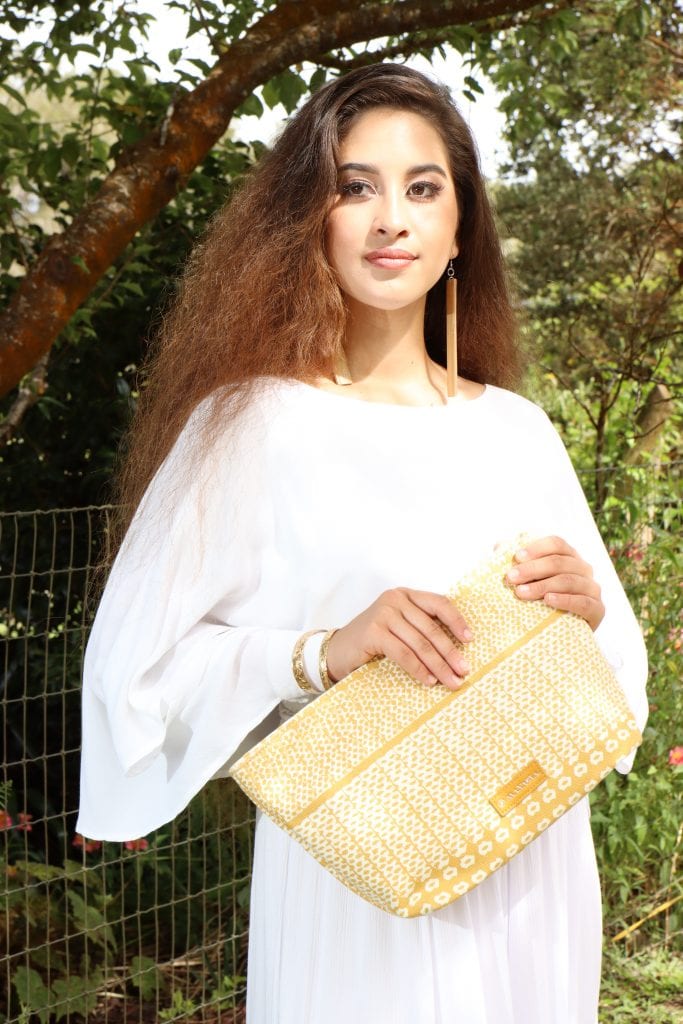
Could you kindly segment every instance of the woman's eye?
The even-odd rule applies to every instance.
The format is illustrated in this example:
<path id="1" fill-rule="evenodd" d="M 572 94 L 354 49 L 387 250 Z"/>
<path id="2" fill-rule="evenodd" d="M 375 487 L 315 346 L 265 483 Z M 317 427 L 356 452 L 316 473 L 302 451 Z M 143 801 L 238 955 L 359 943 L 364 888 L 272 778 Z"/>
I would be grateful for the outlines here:
<path id="1" fill-rule="evenodd" d="M 353 180 L 341 184 L 338 189 L 343 196 L 356 197 L 363 197 L 371 194 L 373 190 L 371 183 L 363 180 Z"/>
<path id="2" fill-rule="evenodd" d="M 434 182 L 424 181 L 419 181 L 412 183 L 409 187 L 409 194 L 416 198 L 421 199 L 432 198 L 442 191 L 443 186 Z"/>

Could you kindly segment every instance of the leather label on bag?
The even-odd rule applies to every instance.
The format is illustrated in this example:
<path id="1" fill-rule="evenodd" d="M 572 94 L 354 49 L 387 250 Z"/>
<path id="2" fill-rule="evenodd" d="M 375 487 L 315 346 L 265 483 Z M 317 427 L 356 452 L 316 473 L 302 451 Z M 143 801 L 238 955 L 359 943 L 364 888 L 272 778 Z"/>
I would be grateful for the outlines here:
<path id="1" fill-rule="evenodd" d="M 521 803 L 524 799 L 547 779 L 547 775 L 536 760 L 532 760 L 494 795 L 489 802 L 502 817 Z"/>

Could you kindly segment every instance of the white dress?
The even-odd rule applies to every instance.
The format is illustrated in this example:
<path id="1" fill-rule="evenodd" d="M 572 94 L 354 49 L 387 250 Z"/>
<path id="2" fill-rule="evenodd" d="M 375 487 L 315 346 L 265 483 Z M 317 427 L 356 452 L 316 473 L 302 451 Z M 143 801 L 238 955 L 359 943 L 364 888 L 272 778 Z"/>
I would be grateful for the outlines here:
<path id="1" fill-rule="evenodd" d="M 544 413 L 524 398 L 491 386 L 475 400 L 456 399 L 441 407 L 406 407 L 359 401 L 296 383 L 264 382 L 237 433 L 226 429 L 203 460 L 197 461 L 191 444 L 205 407 L 195 413 L 147 492 L 108 582 L 87 649 L 84 681 L 82 789 L 78 830 L 88 837 L 120 840 L 141 836 L 171 819 L 253 737 L 302 705 L 291 671 L 291 651 L 302 630 L 342 625 L 393 585 L 445 592 L 496 545 L 519 534 L 563 536 L 593 565 L 607 611 L 596 635 L 642 728 L 646 717 L 646 659 L 640 630 L 609 560 L 561 441 Z M 601 942 L 600 895 L 586 799 L 470 894 L 425 918 L 403 921 L 376 909 L 347 890 L 264 816 L 258 816 L 252 889 L 247 1020 L 252 1024 L 596 1024 Z"/>

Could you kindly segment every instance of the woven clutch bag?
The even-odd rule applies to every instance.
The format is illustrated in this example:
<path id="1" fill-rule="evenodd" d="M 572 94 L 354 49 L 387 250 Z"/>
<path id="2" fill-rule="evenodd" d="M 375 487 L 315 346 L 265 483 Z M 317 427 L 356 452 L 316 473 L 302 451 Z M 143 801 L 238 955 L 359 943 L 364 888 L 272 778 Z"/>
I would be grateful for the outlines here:
<path id="1" fill-rule="evenodd" d="M 521 602 L 504 580 L 514 549 L 507 548 L 463 581 L 451 595 L 475 635 L 466 652 L 472 670 L 459 691 L 423 687 L 387 658 L 364 665 L 314 701 L 255 746 L 232 767 L 231 773 L 250 798 L 348 888 L 377 906 L 402 917 L 418 916 L 449 904 L 497 870 L 598 784 L 642 739 L 612 671 L 599 650 L 587 622 L 573 615 L 551 610 L 541 602 Z"/>

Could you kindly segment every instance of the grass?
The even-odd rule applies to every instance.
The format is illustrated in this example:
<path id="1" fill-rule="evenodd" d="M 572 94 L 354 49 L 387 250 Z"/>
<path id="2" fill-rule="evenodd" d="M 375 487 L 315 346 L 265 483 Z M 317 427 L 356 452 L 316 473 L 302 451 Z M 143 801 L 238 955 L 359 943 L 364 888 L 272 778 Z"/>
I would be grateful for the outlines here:
<path id="1" fill-rule="evenodd" d="M 604 952 L 599 1024 L 683 1024 L 683 957 L 662 950 L 653 952 L 644 951 L 632 956 L 625 956 L 623 950 L 610 946 Z"/>

